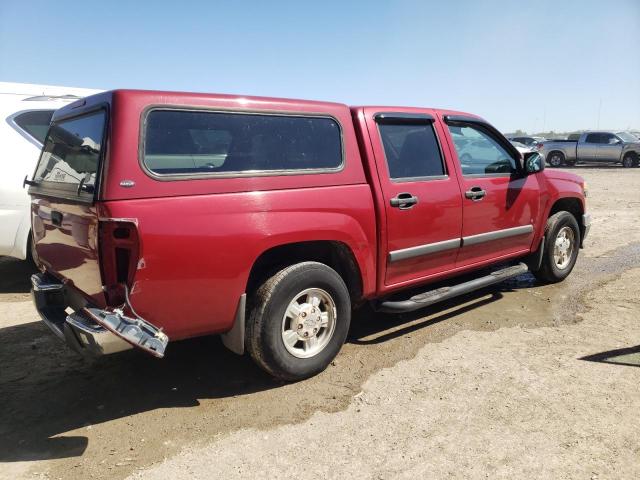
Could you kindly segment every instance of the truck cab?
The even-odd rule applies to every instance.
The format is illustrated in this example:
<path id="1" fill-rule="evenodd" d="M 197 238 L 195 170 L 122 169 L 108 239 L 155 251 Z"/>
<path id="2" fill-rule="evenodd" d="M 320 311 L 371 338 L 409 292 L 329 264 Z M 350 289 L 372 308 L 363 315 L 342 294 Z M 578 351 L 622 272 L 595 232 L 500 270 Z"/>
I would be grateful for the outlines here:
<path id="1" fill-rule="evenodd" d="M 574 174 L 544 171 L 544 163 L 537 151 L 522 156 L 492 125 L 473 114 L 426 108 L 378 106 L 353 107 L 326 102 L 189 93 L 118 90 L 87 98 L 55 112 L 30 189 L 34 238 L 42 272 L 32 278 L 36 306 L 47 326 L 82 354 L 104 354 L 135 347 L 162 358 L 170 340 L 213 334 L 221 334 L 224 344 L 239 355 L 247 352 L 266 372 L 289 381 L 320 373 L 336 356 L 347 335 L 352 310 L 367 301 L 380 311 L 407 312 L 530 271 L 544 282 L 562 281 L 571 271 L 590 224 L 584 201 L 585 182 Z M 475 278 L 461 281 L 463 272 Z"/>

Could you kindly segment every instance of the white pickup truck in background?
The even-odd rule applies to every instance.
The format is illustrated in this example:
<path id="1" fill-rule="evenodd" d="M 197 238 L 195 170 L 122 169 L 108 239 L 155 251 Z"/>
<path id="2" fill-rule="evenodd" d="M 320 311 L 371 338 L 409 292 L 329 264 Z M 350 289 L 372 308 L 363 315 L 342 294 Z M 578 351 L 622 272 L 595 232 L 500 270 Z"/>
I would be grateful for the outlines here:
<path id="1" fill-rule="evenodd" d="M 627 132 L 599 131 L 583 132 L 577 140 L 547 140 L 543 142 L 540 150 L 544 155 L 550 167 L 559 167 L 563 165 L 572 166 L 579 162 L 584 163 L 619 163 L 626 168 L 639 166 L 640 156 L 640 140 Z"/>
<path id="2" fill-rule="evenodd" d="M 99 90 L 18 83 L 0 82 L 0 255 L 10 256 L 22 259 L 28 258 L 30 254 L 30 230 L 29 197 L 22 184 L 25 176 L 33 174 L 52 114 L 57 109 L 80 98 L 100 92 Z"/>

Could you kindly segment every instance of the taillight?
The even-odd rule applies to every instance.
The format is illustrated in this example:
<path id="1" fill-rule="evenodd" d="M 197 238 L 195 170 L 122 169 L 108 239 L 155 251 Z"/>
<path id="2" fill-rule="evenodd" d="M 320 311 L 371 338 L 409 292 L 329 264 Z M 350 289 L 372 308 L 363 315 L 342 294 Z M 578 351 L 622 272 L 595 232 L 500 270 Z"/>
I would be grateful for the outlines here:
<path id="1" fill-rule="evenodd" d="M 99 241 L 103 284 L 105 288 L 106 299 L 109 306 L 118 306 L 125 303 L 125 286 L 130 289 L 134 278 L 139 256 L 139 238 L 136 225 L 131 222 L 115 220 L 109 220 L 99 222 Z"/>
<path id="2" fill-rule="evenodd" d="M 541 150 L 543 147 L 543 143 L 538 143 L 536 146 L 537 150 Z"/>

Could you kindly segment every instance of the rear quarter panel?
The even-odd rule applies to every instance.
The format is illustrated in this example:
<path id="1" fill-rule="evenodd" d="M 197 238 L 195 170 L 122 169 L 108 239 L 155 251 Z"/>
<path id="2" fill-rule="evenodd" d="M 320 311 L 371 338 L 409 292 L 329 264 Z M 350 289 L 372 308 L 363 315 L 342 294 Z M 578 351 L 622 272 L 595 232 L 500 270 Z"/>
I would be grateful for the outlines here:
<path id="1" fill-rule="evenodd" d="M 547 141 L 543 143 L 542 153 L 546 158 L 550 152 L 554 151 L 558 151 L 562 152 L 567 160 L 572 160 L 577 158 L 578 148 L 578 142 L 552 142 Z"/>
<path id="2" fill-rule="evenodd" d="M 154 324 L 162 327 L 172 340 L 228 331 L 232 326 L 240 297 L 245 291 L 251 268 L 257 258 L 268 249 L 290 243 L 325 240 L 342 242 L 350 248 L 360 269 L 365 297 L 375 293 L 376 224 L 371 189 L 365 177 L 349 109 L 345 105 L 259 98 L 130 91 L 115 91 L 112 109 L 112 147 L 102 185 L 103 217 L 134 219 L 138 226 L 141 252 L 131 294 L 131 302 L 138 313 Z M 331 115 L 342 126 L 344 166 L 341 172 L 254 177 L 161 180 L 148 175 L 139 163 L 139 143 L 146 110 L 151 104 L 217 110 Z M 132 180 L 136 185 L 132 188 L 120 187 L 121 180 Z"/>
<path id="3" fill-rule="evenodd" d="M 264 252 L 272 247 L 297 242 L 324 240 L 339 241 L 350 247 L 360 267 L 363 279 L 375 277 L 373 251 L 371 246 L 375 244 L 375 228 L 371 221 L 373 205 L 368 184 L 303 189 L 143 199 L 123 202 L 110 202 L 105 205 L 112 217 L 136 218 L 141 244 L 141 253 L 130 300 L 138 313 L 151 322 L 162 327 L 172 339 L 226 331 L 231 328 L 240 296 L 244 293 L 253 263 Z"/>

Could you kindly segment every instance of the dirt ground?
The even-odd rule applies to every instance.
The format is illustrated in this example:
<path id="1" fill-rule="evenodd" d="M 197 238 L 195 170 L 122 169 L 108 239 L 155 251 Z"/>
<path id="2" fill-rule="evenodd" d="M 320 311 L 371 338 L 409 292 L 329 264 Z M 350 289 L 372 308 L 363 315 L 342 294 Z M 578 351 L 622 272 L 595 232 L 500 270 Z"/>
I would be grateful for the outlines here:
<path id="1" fill-rule="evenodd" d="M 347 343 L 333 366 L 315 378 L 295 384 L 275 383 L 249 361 L 226 351 L 216 337 L 173 343 L 162 361 L 132 351 L 93 361 L 84 360 L 63 347 L 38 320 L 28 296 L 28 265 L 7 258 L 0 261 L 0 478 L 269 478 L 289 476 L 304 478 L 348 477 L 365 478 L 440 477 L 465 478 L 505 477 L 570 478 L 638 478 L 640 474 L 640 322 L 640 303 L 636 290 L 640 277 L 640 169 L 575 168 L 589 183 L 588 207 L 594 217 L 592 230 L 572 275 L 560 285 L 539 286 L 528 276 L 411 315 L 395 316 L 358 311 Z"/>

